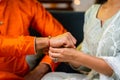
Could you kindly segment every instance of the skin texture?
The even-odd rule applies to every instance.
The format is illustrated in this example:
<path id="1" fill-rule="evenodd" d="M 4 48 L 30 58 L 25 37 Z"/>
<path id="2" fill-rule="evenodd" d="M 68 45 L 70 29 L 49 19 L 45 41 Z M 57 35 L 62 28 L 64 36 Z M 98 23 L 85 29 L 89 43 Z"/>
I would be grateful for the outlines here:
<path id="1" fill-rule="evenodd" d="M 66 33 L 65 33 L 56 37 L 51 38 L 50 41 L 50 47 L 70 47 L 75 48 L 76 40 L 72 35 L 72 34 L 68 32 Z M 64 36 L 65 36 L 65 37 L 64 38 Z"/>

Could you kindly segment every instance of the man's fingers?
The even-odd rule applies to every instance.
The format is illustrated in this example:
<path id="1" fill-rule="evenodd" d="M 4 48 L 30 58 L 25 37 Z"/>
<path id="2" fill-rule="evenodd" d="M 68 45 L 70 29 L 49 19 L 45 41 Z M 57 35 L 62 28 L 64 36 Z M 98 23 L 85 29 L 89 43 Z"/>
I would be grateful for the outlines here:
<path id="1" fill-rule="evenodd" d="M 76 44 L 77 40 L 73 37 L 71 33 L 68 32 L 68 36 L 69 34 L 71 41 L 72 39 L 73 44 Z"/>

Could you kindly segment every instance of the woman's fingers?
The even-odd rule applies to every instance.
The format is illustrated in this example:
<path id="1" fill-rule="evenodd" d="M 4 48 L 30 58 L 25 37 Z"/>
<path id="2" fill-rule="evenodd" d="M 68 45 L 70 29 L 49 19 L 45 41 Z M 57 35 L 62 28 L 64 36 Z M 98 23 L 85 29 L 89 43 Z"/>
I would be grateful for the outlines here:
<path id="1" fill-rule="evenodd" d="M 60 62 L 62 58 L 62 54 L 60 53 L 62 53 L 62 49 L 58 48 L 54 48 L 50 47 L 49 51 L 49 55 L 51 59 L 55 62 Z"/>

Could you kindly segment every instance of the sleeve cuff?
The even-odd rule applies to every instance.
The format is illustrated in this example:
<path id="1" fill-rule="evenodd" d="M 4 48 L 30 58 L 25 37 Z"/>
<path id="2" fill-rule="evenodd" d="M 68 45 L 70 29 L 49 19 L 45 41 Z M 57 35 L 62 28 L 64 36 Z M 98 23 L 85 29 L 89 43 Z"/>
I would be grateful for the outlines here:
<path id="1" fill-rule="evenodd" d="M 41 64 L 42 63 L 48 64 L 53 72 L 54 72 L 56 68 L 59 64 L 60 63 L 55 63 L 50 59 L 49 55 L 47 55 L 41 60 Z"/>

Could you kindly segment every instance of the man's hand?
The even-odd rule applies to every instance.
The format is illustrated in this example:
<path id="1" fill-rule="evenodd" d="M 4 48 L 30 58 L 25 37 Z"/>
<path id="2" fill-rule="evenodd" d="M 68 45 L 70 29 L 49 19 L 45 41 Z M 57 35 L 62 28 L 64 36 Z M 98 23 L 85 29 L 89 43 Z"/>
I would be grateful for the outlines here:
<path id="1" fill-rule="evenodd" d="M 66 32 L 68 33 L 65 33 L 61 35 L 55 36 L 57 37 L 52 37 L 50 40 L 50 46 L 53 47 L 57 48 L 60 47 L 66 47 L 75 48 L 76 40 L 71 34 L 72 33 Z"/>
<path id="2" fill-rule="evenodd" d="M 75 48 L 75 45 L 77 41 L 76 40 L 72 35 L 71 33 L 67 32 L 66 33 L 59 35 L 55 37 L 53 37 L 50 39 L 46 37 L 37 37 L 35 41 L 35 46 L 36 44 L 35 48 L 36 46 L 36 51 L 38 51 L 38 50 L 50 47 L 58 48 L 59 47 L 64 47 Z"/>
<path id="3" fill-rule="evenodd" d="M 24 78 L 26 80 L 41 80 L 41 79 L 49 70 L 50 69 L 48 65 L 43 63 L 40 63 L 37 67 L 28 73 Z"/>

